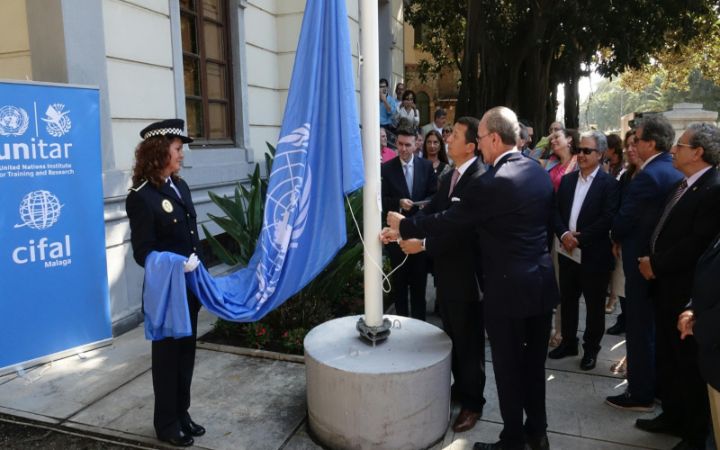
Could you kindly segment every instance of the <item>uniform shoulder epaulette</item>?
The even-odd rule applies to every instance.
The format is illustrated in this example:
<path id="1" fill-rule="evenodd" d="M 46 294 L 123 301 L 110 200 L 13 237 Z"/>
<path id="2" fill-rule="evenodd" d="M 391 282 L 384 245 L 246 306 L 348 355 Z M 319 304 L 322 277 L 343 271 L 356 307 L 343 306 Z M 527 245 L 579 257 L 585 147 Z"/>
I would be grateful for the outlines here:
<path id="1" fill-rule="evenodd" d="M 148 182 L 148 180 L 145 180 L 139 185 L 135 187 L 130 187 L 129 190 L 130 191 L 136 192 L 143 188 Z"/>

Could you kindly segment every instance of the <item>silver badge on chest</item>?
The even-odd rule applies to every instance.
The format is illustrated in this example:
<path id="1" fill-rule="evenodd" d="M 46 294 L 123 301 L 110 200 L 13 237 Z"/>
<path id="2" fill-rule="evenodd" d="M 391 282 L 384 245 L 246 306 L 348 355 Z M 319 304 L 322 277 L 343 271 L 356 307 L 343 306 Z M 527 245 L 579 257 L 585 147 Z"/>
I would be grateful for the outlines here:
<path id="1" fill-rule="evenodd" d="M 173 206 L 171 202 L 169 200 L 165 199 L 161 202 L 162 209 L 166 212 L 168 213 L 172 213 L 173 211 Z"/>

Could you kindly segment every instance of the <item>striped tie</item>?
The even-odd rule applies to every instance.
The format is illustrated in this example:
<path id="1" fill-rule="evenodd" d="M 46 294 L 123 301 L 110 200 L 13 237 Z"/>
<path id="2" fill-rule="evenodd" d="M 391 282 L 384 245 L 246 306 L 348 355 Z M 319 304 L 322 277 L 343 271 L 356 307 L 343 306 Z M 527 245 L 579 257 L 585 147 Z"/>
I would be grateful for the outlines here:
<path id="1" fill-rule="evenodd" d="M 668 216 L 671 211 L 682 195 L 688 187 L 687 181 L 685 178 L 676 189 L 672 196 L 666 205 L 662 214 L 655 228 L 651 237 L 651 250 L 653 254 L 655 251 L 655 246 L 657 239 Z"/>

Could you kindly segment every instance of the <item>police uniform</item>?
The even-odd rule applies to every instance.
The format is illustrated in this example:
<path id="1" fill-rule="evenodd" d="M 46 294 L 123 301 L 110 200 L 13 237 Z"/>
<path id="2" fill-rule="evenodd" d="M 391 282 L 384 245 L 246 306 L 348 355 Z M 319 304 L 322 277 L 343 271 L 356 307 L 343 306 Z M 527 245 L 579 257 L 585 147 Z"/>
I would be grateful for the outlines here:
<path id="1" fill-rule="evenodd" d="M 196 253 L 202 261 L 195 212 L 189 187 L 182 179 L 173 175 L 159 189 L 146 180 L 131 188 L 126 200 L 126 210 L 130 223 L 133 255 L 136 262 L 144 267 L 147 255 L 153 251 L 166 251 L 186 256 Z M 194 366 L 198 313 L 200 305 L 196 297 L 188 290 L 187 296 L 192 326 L 192 336 L 178 339 L 168 338 L 152 342 L 152 377 L 155 396 L 154 425 L 158 438 L 179 445 L 193 445 L 189 435 L 198 436 L 204 433 L 204 429 L 193 422 L 188 413 L 190 402 L 190 390 Z M 182 135 L 183 122 L 178 119 L 154 123 L 140 133 L 145 138 L 162 134 L 180 137 L 185 143 L 192 140 Z M 148 129 L 166 131 L 148 135 Z M 179 129 L 161 125 L 179 125 Z M 173 189 L 172 183 L 178 190 Z"/>

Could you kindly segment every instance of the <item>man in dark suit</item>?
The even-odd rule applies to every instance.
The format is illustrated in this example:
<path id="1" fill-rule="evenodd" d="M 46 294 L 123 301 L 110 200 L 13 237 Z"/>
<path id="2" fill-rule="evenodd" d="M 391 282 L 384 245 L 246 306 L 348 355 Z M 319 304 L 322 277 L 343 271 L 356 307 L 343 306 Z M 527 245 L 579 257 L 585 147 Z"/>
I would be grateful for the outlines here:
<path id="1" fill-rule="evenodd" d="M 659 389 L 663 412 L 653 419 L 637 419 L 636 426 L 647 431 L 680 434 L 687 449 L 703 449 L 708 429 L 708 407 L 706 387 L 697 366 L 697 346 L 694 338 L 681 340 L 676 328 L 677 318 L 690 301 L 696 263 L 713 238 L 720 230 L 720 176 L 714 166 L 720 162 L 720 130 L 710 124 L 694 124 L 687 129 L 672 148 L 673 166 L 684 175 L 684 179 L 673 188 L 651 237 L 649 255 L 639 258 L 639 271 L 651 283 L 650 294 L 655 306 L 656 328 L 656 352 Z"/>
<path id="2" fill-rule="evenodd" d="M 545 362 L 551 325 L 552 308 L 558 303 L 558 292 L 547 244 L 547 234 L 553 211 L 553 188 L 545 171 L 535 162 L 522 156 L 516 147 L 519 126 L 515 113 L 506 107 L 495 107 L 484 114 L 479 126 L 478 142 L 485 161 L 492 165 L 485 174 L 473 180 L 465 189 L 462 200 L 454 203 L 448 210 L 433 215 L 407 219 L 396 213 L 388 213 L 388 224 L 405 238 L 424 233 L 431 236 L 475 230 L 478 236 L 482 257 L 485 323 L 492 350 L 493 364 L 504 426 L 498 443 L 476 443 L 474 449 L 524 449 L 527 441 L 532 449 L 549 447 L 546 433 L 547 421 L 545 402 Z M 523 425 L 523 412 L 528 418 Z"/>
<path id="3" fill-rule="evenodd" d="M 606 136 L 597 131 L 582 134 L 577 154 L 578 170 L 563 177 L 556 195 L 555 231 L 566 253 L 580 255 L 580 261 L 573 260 L 561 252 L 558 256 L 562 314 L 562 343 L 548 354 L 549 358 L 557 359 L 578 354 L 577 332 L 580 294 L 584 296 L 586 307 L 586 324 L 583 340 L 584 353 L 580 365 L 581 370 L 590 370 L 595 367 L 605 326 L 605 297 L 614 261 L 609 233 L 613 218 L 617 210 L 619 197 L 617 181 L 599 167 L 607 146 Z"/>
<path id="4" fill-rule="evenodd" d="M 484 320 L 478 278 L 480 264 L 474 231 L 469 230 L 464 232 L 423 238 L 414 238 L 400 241 L 399 245 L 406 254 L 415 254 L 424 251 L 434 259 L 437 297 L 444 329 L 452 341 L 452 370 L 454 378 L 453 395 L 461 404 L 461 410 L 452 426 L 454 432 L 462 432 L 472 429 L 482 414 L 485 399 L 483 393 L 486 379 L 484 366 L 485 358 Z M 460 117 L 454 125 L 452 134 L 447 138 L 448 153 L 455 163 L 456 169 L 441 178 L 438 191 L 429 204 L 419 211 L 417 216 L 430 215 L 446 210 L 455 202 L 462 201 L 468 185 L 485 172 L 485 167 L 477 156 L 477 133 L 479 121 L 471 117 Z M 397 239 L 397 234 L 388 228 L 383 230 L 385 242 Z"/>
<path id="5" fill-rule="evenodd" d="M 413 131 L 402 129 L 397 129 L 397 143 L 398 157 L 381 165 L 381 186 L 383 210 L 388 211 L 400 211 L 409 216 L 416 214 L 419 209 L 415 202 L 428 200 L 437 191 L 437 178 L 429 161 L 412 155 L 415 148 L 415 135 Z M 409 255 L 402 266 L 392 274 L 392 294 L 397 314 L 425 321 L 426 315 L 427 258 L 424 254 Z M 402 264 L 406 256 L 396 243 L 390 243 L 388 247 L 391 263 L 394 268 Z M 410 296 L 410 310 L 408 306 L 408 289 Z"/>
<path id="6" fill-rule="evenodd" d="M 171 252 L 198 260 L 193 254 L 201 255 L 196 220 L 196 214 L 188 185 L 178 176 L 183 158 L 183 143 L 191 143 L 192 139 L 184 135 L 184 120 L 172 119 L 153 123 L 140 132 L 143 141 L 137 147 L 132 179 L 133 185 L 126 199 L 126 211 L 129 219 L 134 260 L 143 268 L 150 252 Z M 195 356 L 198 312 L 201 304 L 189 289 L 187 295 L 192 332 L 191 336 L 175 339 L 171 337 L 153 341 L 151 349 L 153 390 L 155 395 L 154 426 L 158 439 L 176 446 L 191 446 L 194 442 L 193 438 L 205 434 L 205 428 L 193 422 L 188 412 Z"/>
<path id="7" fill-rule="evenodd" d="M 695 271 L 692 295 L 692 304 L 690 308 L 682 312 L 678 318 L 677 328 L 680 332 L 680 339 L 685 340 L 691 335 L 697 343 L 699 368 L 703 379 L 707 382 L 714 433 L 714 445 L 720 443 L 720 326 L 720 284 L 717 279 L 720 268 L 720 233 L 699 259 Z M 713 448 L 711 444 L 706 448 Z"/>
<path id="8" fill-rule="evenodd" d="M 654 325 L 654 309 L 648 294 L 649 283 L 638 270 L 638 258 L 646 254 L 652 232 L 662 212 L 667 195 L 682 176 L 672 165 L 672 156 L 668 153 L 672 146 L 675 134 L 669 121 L 661 115 L 642 118 L 635 131 L 635 146 L 639 157 L 643 162 L 641 170 L 632 180 L 623 196 L 622 203 L 613 223 L 611 237 L 617 246 L 621 247 L 623 265 L 626 281 L 626 332 L 628 387 L 623 394 L 606 397 L 606 403 L 616 408 L 640 411 L 652 411 L 654 403 L 655 391 Z"/>

